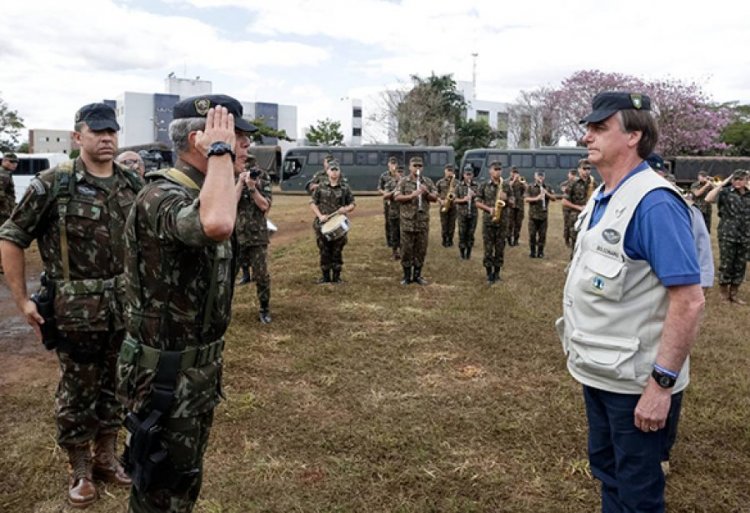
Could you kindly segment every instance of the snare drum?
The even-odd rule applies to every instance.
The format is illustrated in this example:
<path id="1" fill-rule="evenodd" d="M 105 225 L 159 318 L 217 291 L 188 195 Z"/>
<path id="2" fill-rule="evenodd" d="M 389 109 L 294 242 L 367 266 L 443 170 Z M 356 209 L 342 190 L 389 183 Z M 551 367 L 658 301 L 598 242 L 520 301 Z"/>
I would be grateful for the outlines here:
<path id="1" fill-rule="evenodd" d="M 327 241 L 332 241 L 337 240 L 346 235 L 350 228 L 350 223 L 348 218 L 342 214 L 334 214 L 321 226 L 321 233 Z"/>

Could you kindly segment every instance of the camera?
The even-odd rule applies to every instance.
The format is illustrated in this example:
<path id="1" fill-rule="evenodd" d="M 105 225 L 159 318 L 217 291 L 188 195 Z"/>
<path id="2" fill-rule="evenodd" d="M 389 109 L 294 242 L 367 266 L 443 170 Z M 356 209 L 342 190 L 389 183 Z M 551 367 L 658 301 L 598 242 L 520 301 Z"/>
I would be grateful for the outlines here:
<path id="1" fill-rule="evenodd" d="M 254 180 L 258 178 L 259 177 L 261 173 L 260 170 L 256 169 L 252 169 L 249 174 L 249 177 Z"/>

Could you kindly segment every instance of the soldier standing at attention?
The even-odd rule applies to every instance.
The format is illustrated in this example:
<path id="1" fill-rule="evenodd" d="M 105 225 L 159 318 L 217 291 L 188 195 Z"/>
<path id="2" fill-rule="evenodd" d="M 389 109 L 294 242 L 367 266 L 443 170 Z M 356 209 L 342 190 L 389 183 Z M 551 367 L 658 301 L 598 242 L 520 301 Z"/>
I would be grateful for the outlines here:
<path id="1" fill-rule="evenodd" d="M 473 167 L 469 164 L 464 167 L 462 179 L 456 188 L 456 198 L 455 202 L 457 206 L 458 218 L 459 242 L 460 258 L 466 260 L 470 259 L 472 248 L 474 244 L 474 236 L 477 223 L 478 214 L 476 205 L 474 203 L 477 192 L 477 185 L 474 179 L 474 174 Z"/>
<path id="2" fill-rule="evenodd" d="M 491 285 L 500 279 L 500 274 L 504 261 L 504 249 L 508 226 L 508 206 L 513 201 L 510 185 L 502 180 L 502 165 L 498 162 L 492 162 L 489 167 L 490 179 L 479 186 L 476 202 L 476 206 L 484 211 L 483 220 L 484 263 L 487 274 L 487 282 Z M 502 201 L 506 205 L 500 206 Z"/>
<path id="3" fill-rule="evenodd" d="M 125 424 L 130 434 L 124 458 L 133 480 L 129 504 L 129 512 L 191 512 L 200 492 L 203 459 L 213 421 L 214 409 L 221 398 L 221 382 L 223 338 L 230 321 L 236 264 L 233 235 L 241 186 L 255 186 L 245 173 L 235 184 L 233 160 L 243 167 L 250 142 L 246 134 L 257 129 L 242 118 L 242 106 L 236 99 L 223 95 L 207 95 L 184 99 L 174 105 L 169 131 L 177 157 L 174 168 L 149 173 L 149 181 L 137 198 L 126 227 L 125 295 L 127 332 L 118 361 L 118 396 L 129 409 Z"/>
<path id="4" fill-rule="evenodd" d="M 577 213 L 570 208 L 563 205 L 562 210 L 563 215 L 564 241 L 566 246 L 571 248 L 571 229 L 577 215 Z M 567 195 L 571 185 L 574 183 L 577 178 L 578 174 L 576 169 L 572 169 L 568 171 L 567 179 L 559 184 L 563 197 Z"/>
<path id="5" fill-rule="evenodd" d="M 388 179 L 383 186 L 384 188 L 384 201 L 389 201 L 390 203 L 387 210 L 388 214 L 388 232 L 389 240 L 388 244 L 393 250 L 392 256 L 394 260 L 400 260 L 400 204 L 393 199 L 398 184 L 403 176 L 403 165 L 398 165 L 395 174 L 392 176 L 389 175 Z"/>
<path id="6" fill-rule="evenodd" d="M 529 204 L 529 219 L 528 228 L 529 234 L 530 258 L 543 258 L 546 238 L 549 204 L 551 201 L 555 201 L 555 197 L 550 187 L 544 183 L 545 175 L 543 171 L 539 170 L 534 174 L 535 182 L 528 187 L 524 201 Z"/>
<path id="7" fill-rule="evenodd" d="M 124 412 L 114 393 L 116 362 L 124 334 L 121 304 L 125 224 L 140 185 L 140 180 L 134 173 L 114 163 L 119 128 L 114 109 L 100 102 L 82 106 L 75 115 L 73 140 L 80 145 L 80 157 L 41 173 L 32 180 L 19 206 L 0 229 L 0 244 L 9 286 L 18 307 L 39 337 L 44 324 L 56 322 L 59 333 L 56 337 L 60 372 L 55 405 L 58 443 L 67 454 L 70 465 L 68 500 L 72 507 L 85 507 L 95 501 L 97 494 L 94 479 L 125 486 L 131 482 L 115 458 L 115 447 Z M 44 319 L 26 292 L 24 251 L 35 238 L 38 244 L 46 277 L 46 295 L 54 295 L 54 318 Z"/>
<path id="8" fill-rule="evenodd" d="M 719 281 L 722 300 L 740 305 L 747 303 L 738 297 L 738 290 L 744 280 L 747 266 L 747 255 L 750 250 L 750 191 L 748 191 L 748 171 L 742 170 L 737 170 L 717 187 L 707 194 L 706 199 L 708 203 L 717 203 L 720 220 L 718 227 L 718 238 L 720 254 Z"/>
<path id="9" fill-rule="evenodd" d="M 440 208 L 440 215 L 442 238 L 442 247 L 453 247 L 453 239 L 455 231 L 456 219 L 456 207 L 453 201 L 448 199 L 448 195 L 452 194 L 455 200 L 455 192 L 456 180 L 454 166 L 451 164 L 446 164 L 444 168 L 444 177 L 437 182 L 436 186 Z"/>
<path id="10" fill-rule="evenodd" d="M 691 185 L 690 190 L 692 194 L 694 205 L 702 214 L 707 229 L 710 234 L 711 228 L 712 205 L 706 201 L 707 194 L 712 190 L 713 186 L 712 182 L 708 178 L 708 172 L 701 170 L 698 174 L 698 180 Z"/>
<path id="11" fill-rule="evenodd" d="M 401 284 L 406 285 L 413 282 L 425 286 L 427 282 L 422 276 L 422 270 L 427 251 L 429 231 L 429 218 L 430 202 L 435 202 L 437 198 L 436 188 L 431 179 L 422 176 L 423 162 L 421 157 L 415 156 L 409 160 L 409 174 L 400 181 L 393 199 L 400 202 L 400 222 L 403 277 Z"/>
<path id="12" fill-rule="evenodd" d="M 562 206 L 571 209 L 570 218 L 570 227 L 571 247 L 573 248 L 571 252 L 571 259 L 573 254 L 578 232 L 575 226 L 578 215 L 583 209 L 591 196 L 597 185 L 594 179 L 590 176 L 591 170 L 591 163 L 586 159 L 580 159 L 578 165 L 578 179 L 569 185 L 567 194 L 562 198 Z"/>
<path id="13" fill-rule="evenodd" d="M 4 154 L 0 163 L 0 226 L 10 217 L 16 203 L 14 184 L 12 174 L 18 166 L 18 159 L 16 154 L 8 152 Z M 0 274 L 3 273 L 2 259 L 0 256 Z"/>
<path id="14" fill-rule="evenodd" d="M 340 164 L 333 160 L 329 162 L 327 173 L 328 179 L 320 183 L 319 187 L 314 191 L 310 204 L 312 210 L 316 217 L 313 224 L 316 235 L 316 240 L 320 255 L 320 264 L 322 276 L 317 283 L 341 283 L 341 272 L 343 264 L 342 252 L 348 238 L 346 233 L 334 240 L 329 240 L 324 237 L 321 230 L 324 223 L 334 214 L 340 214 L 347 215 L 355 209 L 355 200 L 349 187 L 341 178 Z"/>
<path id="15" fill-rule="evenodd" d="M 389 219 L 390 219 L 389 211 L 392 201 L 392 191 L 388 191 L 386 188 L 387 183 L 392 179 L 396 172 L 398 165 L 398 159 L 394 156 L 389 156 L 387 163 L 387 170 L 382 173 L 379 178 L 377 191 L 383 196 L 383 201 L 384 223 L 386 243 L 393 251 L 394 258 L 398 248 L 391 245 L 392 241 Z"/>
<path id="16" fill-rule="evenodd" d="M 508 214 L 509 215 L 507 241 L 509 246 L 517 246 L 524 216 L 524 198 L 527 187 L 527 185 L 519 173 L 518 169 L 515 166 L 511 168 L 510 183 L 512 194 L 512 199 Z"/>
<path id="17" fill-rule="evenodd" d="M 255 156 L 248 155 L 248 165 L 250 169 L 247 180 L 243 183 L 238 208 L 236 226 L 237 240 L 239 248 L 239 256 L 238 260 L 242 273 L 240 284 L 245 284 L 251 282 L 250 269 L 252 267 L 252 275 L 256 282 L 256 290 L 259 303 L 259 321 L 264 324 L 271 323 L 270 308 L 270 277 L 267 265 L 267 250 L 269 242 L 269 236 L 266 215 L 271 207 L 272 199 L 271 182 L 263 172 L 255 166 Z M 239 179 L 245 167 L 240 167 L 239 161 L 235 161 L 235 173 Z"/>

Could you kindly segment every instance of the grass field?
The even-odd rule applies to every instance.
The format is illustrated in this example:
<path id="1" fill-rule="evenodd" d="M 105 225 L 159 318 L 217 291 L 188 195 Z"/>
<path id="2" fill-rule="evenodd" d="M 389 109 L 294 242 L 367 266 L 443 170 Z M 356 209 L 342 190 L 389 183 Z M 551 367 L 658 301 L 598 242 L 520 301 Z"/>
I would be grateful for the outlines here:
<path id="1" fill-rule="evenodd" d="M 470 262 L 459 260 L 457 247 L 441 248 L 438 212 L 433 207 L 430 245 L 424 272 L 431 285 L 400 287 L 400 265 L 390 259 L 384 241 L 379 198 L 359 198 L 344 256 L 344 285 L 314 285 L 318 276 L 317 255 L 306 197 L 276 196 L 271 218 L 281 228 L 270 246 L 273 324 L 259 326 L 254 286 L 238 288 L 225 354 L 225 401 L 218 409 L 206 460 L 206 471 L 198 513 L 278 512 L 526 512 L 575 513 L 599 511 L 598 484 L 589 474 L 586 453 L 586 425 L 580 388 L 568 374 L 552 322 L 561 312 L 560 302 L 568 251 L 562 243 L 560 205 L 554 205 L 545 260 L 529 259 L 525 223 L 520 247 L 507 248 L 502 282 L 488 288 L 481 262 L 481 226 L 477 232 L 479 244 Z M 667 486 L 668 512 L 750 512 L 750 308 L 721 305 L 716 289 L 707 293 L 706 317 L 693 356 L 692 383 L 685 395 L 682 421 Z M 28 363 L 50 370 L 29 381 L 10 382 L 0 387 L 0 512 L 67 512 L 63 501 L 66 479 L 62 454 L 54 447 L 53 396 L 56 380 L 53 357 L 43 354 Z M 90 512 L 125 511 L 126 491 L 108 489 Z M 750 283 L 740 294 L 750 300 Z"/>

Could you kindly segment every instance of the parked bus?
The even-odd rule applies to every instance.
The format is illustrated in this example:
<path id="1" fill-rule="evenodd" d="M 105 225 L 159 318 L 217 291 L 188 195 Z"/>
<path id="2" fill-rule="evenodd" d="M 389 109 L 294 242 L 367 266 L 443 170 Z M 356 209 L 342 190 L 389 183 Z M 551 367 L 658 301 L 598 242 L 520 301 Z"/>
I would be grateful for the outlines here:
<path id="1" fill-rule="evenodd" d="M 248 152 L 256 157 L 256 165 L 263 170 L 270 176 L 272 183 L 278 184 L 280 180 L 280 170 L 282 166 L 282 151 L 280 146 L 276 145 L 254 145 L 249 148 Z"/>
<path id="2" fill-rule="evenodd" d="M 750 157 L 736 157 L 714 156 L 699 157 L 695 156 L 677 156 L 675 157 L 667 157 L 665 160 L 675 177 L 677 184 L 682 187 L 688 187 L 697 180 L 697 175 L 699 171 L 703 170 L 707 172 L 709 176 L 725 178 L 738 169 L 750 169 Z"/>
<path id="3" fill-rule="evenodd" d="M 528 183 L 533 183 L 533 173 L 537 170 L 543 170 L 545 174 L 545 182 L 559 193 L 559 184 L 566 180 L 568 171 L 577 168 L 578 162 L 581 158 L 586 158 L 588 154 L 587 148 L 577 147 L 548 147 L 539 149 L 517 149 L 509 150 L 505 149 L 489 148 L 472 149 L 465 152 L 461 164 L 461 170 L 467 163 L 473 165 L 475 177 L 481 182 L 489 178 L 488 166 L 493 162 L 498 161 L 503 165 L 504 177 L 508 178 L 510 168 L 515 166 Z M 598 174 L 594 170 L 594 176 L 600 181 Z"/>
<path id="4" fill-rule="evenodd" d="M 13 179 L 17 203 L 21 199 L 33 177 L 40 172 L 49 169 L 70 159 L 69 155 L 64 153 L 37 153 L 33 154 L 17 153 L 18 160 L 19 160 L 17 168 L 13 173 Z"/>
<path id="5" fill-rule="evenodd" d="M 284 160 L 280 185 L 283 191 L 304 191 L 306 185 L 318 171 L 322 169 L 324 157 L 329 154 L 339 161 L 343 174 L 352 190 L 362 192 L 377 190 L 379 176 L 386 170 L 389 157 L 395 156 L 408 173 L 408 163 L 410 158 L 416 156 L 422 157 L 424 164 L 423 175 L 437 180 L 443 177 L 444 166 L 449 163 L 455 165 L 455 153 L 453 147 L 443 146 L 436 147 L 401 145 L 367 145 L 354 147 L 339 147 L 317 146 L 292 148 L 287 151 Z"/>

